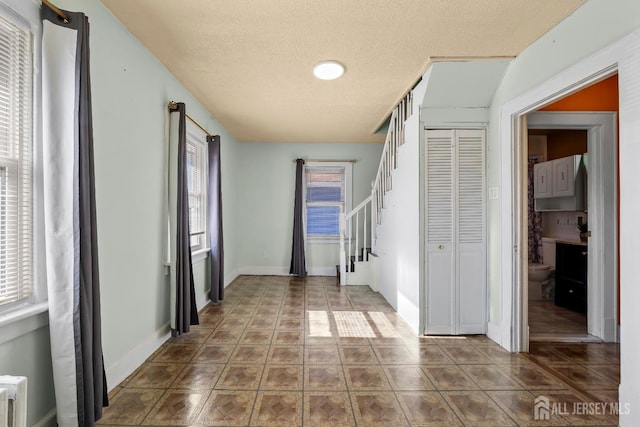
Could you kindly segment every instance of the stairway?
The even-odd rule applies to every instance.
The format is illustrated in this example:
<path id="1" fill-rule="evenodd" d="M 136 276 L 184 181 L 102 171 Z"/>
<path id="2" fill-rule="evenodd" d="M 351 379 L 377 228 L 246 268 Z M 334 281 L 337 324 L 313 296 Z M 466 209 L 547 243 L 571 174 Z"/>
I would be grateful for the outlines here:
<path id="1" fill-rule="evenodd" d="M 377 228 L 382 220 L 382 212 L 385 206 L 385 196 L 392 188 L 392 172 L 398 167 L 397 160 L 397 153 L 399 148 L 404 142 L 404 122 L 412 115 L 413 107 L 413 92 L 409 92 L 396 107 L 392 113 L 379 166 L 372 188 L 371 194 L 350 212 L 342 214 L 340 220 L 340 265 L 336 266 L 339 285 L 368 285 L 377 291 L 377 265 L 376 244 Z"/>

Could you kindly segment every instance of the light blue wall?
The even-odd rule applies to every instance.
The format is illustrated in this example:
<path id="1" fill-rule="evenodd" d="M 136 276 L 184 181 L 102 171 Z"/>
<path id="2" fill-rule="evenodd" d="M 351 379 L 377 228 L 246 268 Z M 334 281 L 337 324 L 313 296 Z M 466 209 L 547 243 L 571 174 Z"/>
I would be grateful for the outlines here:
<path id="1" fill-rule="evenodd" d="M 225 271 L 236 271 L 238 266 L 236 239 L 234 235 L 236 224 L 236 142 L 222 127 L 141 43 L 97 0 L 59 0 L 55 3 L 63 9 L 85 12 L 90 20 L 91 66 L 96 175 L 96 191 L 102 306 L 102 323 L 104 356 L 107 372 L 122 371 L 133 354 L 144 354 L 153 343 L 153 337 L 166 331 L 169 320 L 169 288 L 163 265 L 165 242 L 164 201 L 165 133 L 167 102 L 172 100 L 185 102 L 189 114 L 213 134 L 221 134 L 223 166 L 224 232 L 228 237 L 225 242 Z M 30 381 L 29 425 L 37 422 L 54 408 L 48 330 L 47 326 L 0 345 L 0 374 L 25 374 Z M 205 263 L 196 264 L 197 294 L 204 295 L 206 286 L 203 282 Z"/>
<path id="2" fill-rule="evenodd" d="M 297 158 L 316 159 L 358 160 L 353 166 L 353 193 L 352 202 L 354 207 L 371 194 L 371 184 L 377 170 L 382 150 L 382 144 L 329 144 L 287 143 L 239 143 L 238 173 L 239 197 L 238 209 L 235 213 L 238 221 L 238 245 L 241 249 L 239 259 L 241 272 L 269 274 L 284 274 L 288 273 L 290 263 L 293 220 L 293 208 L 295 181 L 295 165 L 292 161 Z M 319 269 L 333 269 L 333 275 L 338 261 L 338 244 L 307 244 L 307 266 L 310 274 Z"/>
<path id="3" fill-rule="evenodd" d="M 62 0 L 57 4 L 64 9 L 86 12 L 90 20 L 92 91 L 96 170 L 97 210 L 103 321 L 103 341 L 105 364 L 108 370 L 138 347 L 152 334 L 165 328 L 169 321 L 169 288 L 163 265 L 165 250 L 165 128 L 167 121 L 167 103 L 171 100 L 185 102 L 189 114 L 211 133 L 221 135 L 223 165 L 224 231 L 229 237 L 225 243 L 225 270 L 230 271 L 237 269 L 236 245 L 233 237 L 235 226 L 235 164 L 237 143 L 153 55 L 97 0 Z M 206 285 L 200 281 L 196 286 L 196 295 L 204 294 Z M 205 276 L 197 271 L 197 277 Z"/>

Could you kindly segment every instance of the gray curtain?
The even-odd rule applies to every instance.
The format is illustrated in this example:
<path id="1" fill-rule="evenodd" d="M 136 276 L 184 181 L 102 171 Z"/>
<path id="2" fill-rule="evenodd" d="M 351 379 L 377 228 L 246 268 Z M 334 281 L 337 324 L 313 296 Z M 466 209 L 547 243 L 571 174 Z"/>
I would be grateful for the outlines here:
<path id="1" fill-rule="evenodd" d="M 210 267 L 210 300 L 213 302 L 218 302 L 224 299 L 224 261 L 223 238 L 222 208 L 221 185 L 221 175 L 220 136 L 211 136 L 207 136 L 208 148 L 208 221 L 210 252 L 209 269 Z"/>
<path id="2" fill-rule="evenodd" d="M 179 116 L 177 170 L 178 174 L 177 183 L 176 242 L 176 260 L 175 264 L 176 284 L 175 330 L 172 331 L 173 335 L 179 335 L 189 332 L 190 326 L 199 324 L 198 314 L 196 304 L 194 281 L 192 267 L 189 216 L 188 189 L 188 175 L 186 157 L 186 108 L 184 103 L 180 102 L 175 104 L 175 108 L 169 107 L 171 112 L 178 112 Z"/>
<path id="3" fill-rule="evenodd" d="M 51 343 L 57 406 L 58 426 L 94 426 L 108 402 L 101 338 L 100 286 L 97 235 L 89 47 L 89 22 L 85 14 L 65 12 L 70 19 L 68 23 L 63 23 L 49 7 L 42 7 L 43 33 L 43 145 L 44 158 L 43 179 L 45 190 L 45 243 L 47 254 L 47 278 L 48 282 Z M 70 42 L 67 48 L 71 50 L 75 47 L 75 55 L 62 55 L 67 50 L 59 44 L 63 33 Z M 71 93 L 59 93 L 61 87 L 74 87 Z M 73 237 L 65 242 L 65 235 Z"/>
<path id="4" fill-rule="evenodd" d="M 304 159 L 296 159 L 296 176 L 295 189 L 294 212 L 292 247 L 292 251 L 290 269 L 289 273 L 301 277 L 307 276 L 305 253 L 303 211 L 303 183 Z"/>

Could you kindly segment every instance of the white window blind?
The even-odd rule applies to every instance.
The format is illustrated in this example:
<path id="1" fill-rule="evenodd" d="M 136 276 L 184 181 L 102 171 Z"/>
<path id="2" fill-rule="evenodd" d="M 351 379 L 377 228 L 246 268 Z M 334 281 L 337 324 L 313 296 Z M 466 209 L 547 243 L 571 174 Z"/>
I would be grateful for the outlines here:
<path id="1" fill-rule="evenodd" d="M 306 196 L 306 219 L 307 237 L 339 237 L 339 218 L 340 212 L 345 210 L 346 190 L 346 181 L 345 166 L 307 166 L 305 170 Z"/>
<path id="2" fill-rule="evenodd" d="M 206 177 L 205 167 L 206 149 L 205 147 L 206 139 L 205 133 L 193 131 L 193 126 L 188 126 L 186 150 L 188 196 L 189 204 L 190 238 L 192 250 L 205 249 L 206 211 L 206 195 L 205 191 L 206 185 L 205 181 Z"/>
<path id="3" fill-rule="evenodd" d="M 29 298 L 33 292 L 32 253 L 32 84 L 32 37 L 30 32 L 0 15 L 0 306 Z"/>

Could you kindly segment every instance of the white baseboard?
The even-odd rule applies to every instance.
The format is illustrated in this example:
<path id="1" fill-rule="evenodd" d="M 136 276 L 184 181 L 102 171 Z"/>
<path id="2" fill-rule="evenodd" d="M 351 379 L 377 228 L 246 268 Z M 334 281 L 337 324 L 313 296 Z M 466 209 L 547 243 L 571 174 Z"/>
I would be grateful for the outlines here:
<path id="1" fill-rule="evenodd" d="M 154 333 L 125 355 L 106 369 L 106 373 L 108 389 L 110 391 L 118 385 L 139 367 L 154 352 L 165 342 L 169 339 L 171 334 L 169 323 L 168 323 Z"/>
<path id="2" fill-rule="evenodd" d="M 200 295 L 201 296 L 196 296 L 196 306 L 198 311 L 199 311 L 207 305 L 210 301 L 210 293 L 208 289 L 207 291 Z"/>
<path id="3" fill-rule="evenodd" d="M 331 267 L 315 267 L 309 268 L 308 273 L 309 276 L 331 276 L 336 277 L 337 273 L 336 268 L 335 266 Z"/>
<path id="4" fill-rule="evenodd" d="M 224 287 L 226 287 L 234 281 L 239 275 L 239 271 L 236 269 L 225 275 L 224 280 Z"/>
<path id="5" fill-rule="evenodd" d="M 239 270 L 240 275 L 264 275 L 281 276 L 285 276 L 289 275 L 289 267 L 267 266 L 241 266 Z"/>
<path id="6" fill-rule="evenodd" d="M 619 342 L 618 338 L 619 336 L 618 332 L 618 327 L 616 319 L 612 317 L 613 318 L 604 318 L 604 334 L 603 341 L 608 342 Z"/>
<path id="7" fill-rule="evenodd" d="M 244 266 L 239 268 L 240 275 L 261 275 L 284 276 L 289 276 L 289 267 L 281 266 Z M 309 276 L 336 276 L 336 269 L 334 265 L 333 267 L 310 267 L 307 272 Z"/>
<path id="8" fill-rule="evenodd" d="M 488 322 L 487 325 L 487 337 L 497 343 L 501 345 L 502 338 L 502 334 L 500 325 L 497 324 L 492 322 Z"/>
<path id="9" fill-rule="evenodd" d="M 57 412 L 55 408 L 54 408 L 42 418 L 36 422 L 33 426 L 34 427 L 56 427 L 57 425 Z"/>

